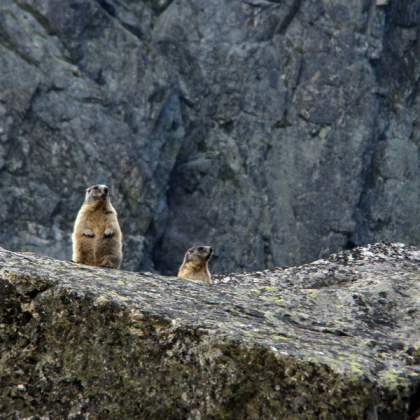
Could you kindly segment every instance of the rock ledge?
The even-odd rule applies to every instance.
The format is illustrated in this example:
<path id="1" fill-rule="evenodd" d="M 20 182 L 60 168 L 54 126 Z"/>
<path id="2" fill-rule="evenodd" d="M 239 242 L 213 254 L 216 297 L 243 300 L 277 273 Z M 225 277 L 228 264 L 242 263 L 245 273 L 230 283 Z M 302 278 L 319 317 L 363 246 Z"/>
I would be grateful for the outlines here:
<path id="1" fill-rule="evenodd" d="M 245 274 L 216 275 L 214 286 L 171 277 L 88 267 L 27 253 L 14 253 L 0 248 L 0 419 L 204 419 L 416 419 L 420 414 L 420 250 L 397 243 L 380 243 L 344 252 L 300 267 L 281 268 Z"/>

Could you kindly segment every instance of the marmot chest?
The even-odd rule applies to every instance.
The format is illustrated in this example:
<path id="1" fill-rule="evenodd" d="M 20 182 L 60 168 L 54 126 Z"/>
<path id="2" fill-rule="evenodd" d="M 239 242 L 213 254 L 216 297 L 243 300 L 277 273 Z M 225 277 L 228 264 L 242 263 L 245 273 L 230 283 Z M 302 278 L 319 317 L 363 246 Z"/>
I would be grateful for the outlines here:
<path id="1" fill-rule="evenodd" d="M 103 233 L 109 226 L 115 216 L 114 216 L 113 212 L 108 211 L 101 209 L 93 212 L 89 215 L 87 221 L 90 229 L 95 233 Z"/>

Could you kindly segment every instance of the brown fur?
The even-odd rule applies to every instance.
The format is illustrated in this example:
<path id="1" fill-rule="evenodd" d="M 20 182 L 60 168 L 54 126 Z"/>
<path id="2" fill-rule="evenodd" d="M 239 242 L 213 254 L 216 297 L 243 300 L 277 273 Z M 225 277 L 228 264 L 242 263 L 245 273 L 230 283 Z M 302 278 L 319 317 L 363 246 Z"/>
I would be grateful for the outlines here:
<path id="1" fill-rule="evenodd" d="M 118 222 L 117 213 L 111 203 L 108 194 L 108 188 L 104 185 L 95 185 L 87 189 L 84 203 L 78 213 L 76 220 L 72 237 L 73 245 L 73 262 L 100 267 L 120 268 L 122 259 L 122 233 Z"/>
<path id="2" fill-rule="evenodd" d="M 183 262 L 180 268 L 178 273 L 178 277 L 194 280 L 199 280 L 207 283 L 212 285 L 211 275 L 208 266 L 208 262 L 213 252 L 211 246 L 200 246 L 198 247 L 194 247 L 189 249 L 185 255 Z"/>

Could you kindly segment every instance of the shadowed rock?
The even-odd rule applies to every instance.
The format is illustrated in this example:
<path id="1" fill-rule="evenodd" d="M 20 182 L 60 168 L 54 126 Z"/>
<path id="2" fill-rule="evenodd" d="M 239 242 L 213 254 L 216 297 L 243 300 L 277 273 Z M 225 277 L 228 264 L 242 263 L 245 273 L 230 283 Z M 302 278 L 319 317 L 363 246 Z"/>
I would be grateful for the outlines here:
<path id="1" fill-rule="evenodd" d="M 352 247 L 384 240 L 420 245 L 420 212 L 414 210 L 420 201 L 420 30 L 420 4 L 418 0 L 366 1 L 328 0 L 230 0 L 172 0 L 146 1 L 120 0 L 7 0 L 0 3 L 0 245 L 10 250 L 35 252 L 61 259 L 71 259 L 71 231 L 86 188 L 96 183 L 109 185 L 124 237 L 123 269 L 155 271 L 175 276 L 187 248 L 206 242 L 215 249 L 210 272 L 257 270 L 286 265 L 300 265 Z"/>
<path id="2" fill-rule="evenodd" d="M 251 273 L 214 276 L 215 285 L 150 274 L 95 268 L 26 253 L 0 252 L 0 419 L 80 419 L 263 419 L 415 419 L 419 409 L 420 359 L 420 250 L 397 243 L 381 243 L 348 251 L 299 267 L 281 268 Z"/>

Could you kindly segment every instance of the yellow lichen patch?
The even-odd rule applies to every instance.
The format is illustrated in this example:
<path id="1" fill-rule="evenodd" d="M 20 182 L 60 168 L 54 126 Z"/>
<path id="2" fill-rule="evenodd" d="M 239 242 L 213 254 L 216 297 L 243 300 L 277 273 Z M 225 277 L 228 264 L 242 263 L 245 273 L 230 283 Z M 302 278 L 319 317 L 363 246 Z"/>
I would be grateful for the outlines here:
<path id="1" fill-rule="evenodd" d="M 109 299 L 108 299 L 107 295 L 100 295 L 95 299 L 93 303 L 96 305 L 103 305 L 109 303 Z"/>
<path id="2" fill-rule="evenodd" d="M 289 338 L 286 334 L 278 333 L 271 334 L 271 336 L 273 339 L 287 340 L 290 340 L 290 336 Z"/>
<path id="3" fill-rule="evenodd" d="M 389 370 L 383 373 L 379 379 L 379 383 L 389 387 L 406 386 L 410 384 L 410 380 L 407 378 L 403 377 L 404 372 L 395 370 Z"/>

